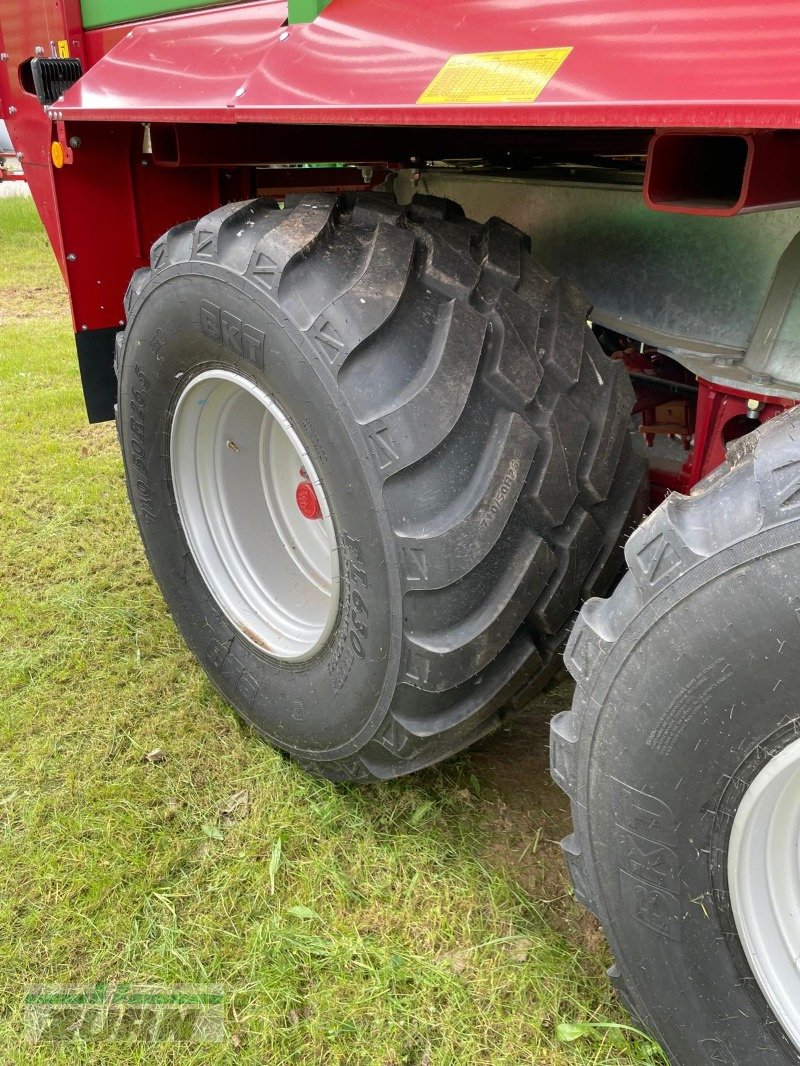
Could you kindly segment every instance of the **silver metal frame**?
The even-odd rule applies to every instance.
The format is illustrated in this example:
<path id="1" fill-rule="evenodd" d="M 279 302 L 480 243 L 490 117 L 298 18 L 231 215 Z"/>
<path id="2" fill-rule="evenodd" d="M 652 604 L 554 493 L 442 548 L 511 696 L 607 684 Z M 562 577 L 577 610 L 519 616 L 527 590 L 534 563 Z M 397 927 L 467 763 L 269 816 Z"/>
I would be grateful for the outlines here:
<path id="1" fill-rule="evenodd" d="M 418 191 L 452 198 L 463 206 L 469 216 L 481 222 L 496 214 L 532 236 L 534 256 L 553 273 L 570 277 L 585 291 L 592 305 L 592 321 L 663 350 L 694 373 L 720 385 L 800 399 L 800 215 L 800 208 L 737 215 L 731 218 L 660 213 L 647 209 L 639 187 L 472 174 L 454 169 L 436 168 L 421 172 Z"/>

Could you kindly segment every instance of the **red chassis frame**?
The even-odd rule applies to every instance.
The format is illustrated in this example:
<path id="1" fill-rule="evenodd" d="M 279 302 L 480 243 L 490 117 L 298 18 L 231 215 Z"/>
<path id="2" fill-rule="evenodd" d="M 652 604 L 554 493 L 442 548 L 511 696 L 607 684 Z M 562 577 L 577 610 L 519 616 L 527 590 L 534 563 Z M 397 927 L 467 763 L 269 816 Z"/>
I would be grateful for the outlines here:
<path id="1" fill-rule="evenodd" d="M 800 2 L 744 6 L 725 0 L 665 0 L 646 11 L 638 0 L 545 0 L 533 6 L 520 0 L 462 0 L 455 19 L 453 4 L 421 4 L 416 0 L 333 0 L 313 24 L 288 26 L 286 0 L 263 0 L 84 32 L 77 0 L 0 0 L 0 106 L 69 288 L 90 418 L 107 417 L 114 389 L 109 354 L 124 317 L 122 301 L 130 276 L 147 258 L 150 245 L 166 228 L 265 186 L 277 192 L 297 185 L 297 172 L 256 171 L 255 167 L 332 160 L 363 164 L 366 172 L 309 172 L 318 188 L 368 187 L 382 180 L 388 166 L 412 167 L 448 143 L 456 156 L 533 144 L 590 145 L 606 154 L 644 153 L 654 132 L 733 130 L 761 144 L 770 131 L 800 131 Z M 452 54 L 568 47 L 570 54 L 534 103 L 417 104 L 418 98 Z M 701 384 L 693 456 L 680 477 L 663 487 L 688 488 L 720 458 L 728 412 L 738 419 L 749 396 Z M 47 112 L 25 87 L 24 63 L 60 41 L 83 63 L 83 78 Z M 783 182 L 773 201 L 800 201 L 800 191 Z M 788 403 L 764 394 L 762 419 Z M 60 142 L 67 165 L 52 167 L 51 142 Z M 780 149 L 800 153 L 800 140 L 790 136 Z M 147 123 L 153 151 L 145 151 L 143 123 Z M 759 185 L 760 203 L 770 205 L 770 191 Z M 97 388 L 99 363 L 106 368 Z"/>

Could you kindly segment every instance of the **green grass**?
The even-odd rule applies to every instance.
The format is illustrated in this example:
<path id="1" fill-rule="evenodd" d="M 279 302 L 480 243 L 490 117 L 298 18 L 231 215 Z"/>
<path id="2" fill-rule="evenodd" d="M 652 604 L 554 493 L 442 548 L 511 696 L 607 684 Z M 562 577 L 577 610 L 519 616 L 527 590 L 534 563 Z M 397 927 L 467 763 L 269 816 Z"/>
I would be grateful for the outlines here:
<path id="1" fill-rule="evenodd" d="M 214 692 L 183 645 L 149 574 L 126 501 L 113 428 L 86 425 L 63 284 L 30 201 L 0 200 L 0 902 L 0 1061 L 4 1063 L 301 1063 L 436 1066 L 440 1064 L 624 1064 L 661 1062 L 651 1042 L 622 1028 L 592 1028 L 571 1043 L 558 1040 L 559 1023 L 626 1023 L 603 976 L 607 953 L 595 923 L 572 902 L 555 843 L 567 828 L 566 801 L 548 782 L 545 717 L 570 697 L 566 682 L 541 699 L 528 719 L 446 766 L 374 789 L 336 786 L 311 779 L 255 738 Z M 26 985 L 99 982 L 220 985 L 225 991 L 227 1041 L 204 1049 L 140 1043 L 23 1044 L 23 997 Z M 220 813 L 230 796 L 245 791 L 247 801 L 230 816 Z M 159 747 L 166 760 L 152 763 L 144 756 Z"/>

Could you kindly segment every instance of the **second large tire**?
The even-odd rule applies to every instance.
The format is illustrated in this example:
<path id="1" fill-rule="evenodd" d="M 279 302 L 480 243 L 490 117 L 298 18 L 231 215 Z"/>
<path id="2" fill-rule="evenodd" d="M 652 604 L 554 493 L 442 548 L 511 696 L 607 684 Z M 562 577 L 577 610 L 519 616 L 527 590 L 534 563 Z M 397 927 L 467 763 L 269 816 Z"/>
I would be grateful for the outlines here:
<path id="1" fill-rule="evenodd" d="M 498 219 L 478 226 L 450 202 L 420 197 L 406 210 L 379 194 L 349 197 L 320 194 L 289 198 L 283 210 L 267 199 L 233 204 L 170 231 L 153 246 L 150 269 L 136 272 L 127 297 L 128 323 L 118 345 L 118 425 L 130 496 L 150 562 L 180 631 L 220 691 L 265 737 L 314 771 L 336 780 L 394 777 L 442 760 L 489 732 L 510 705 L 546 676 L 581 599 L 604 589 L 619 565 L 619 539 L 641 511 L 643 467 L 628 439 L 632 394 L 624 367 L 607 359 L 586 325 L 586 303 L 574 288 L 534 264 L 526 237 Z M 340 577 L 330 634 L 312 656 L 288 662 L 254 639 L 216 599 L 176 501 L 174 425 L 182 399 L 201 374 L 234 379 L 275 405 L 317 475 L 329 515 Z M 227 452 L 213 461 L 224 471 L 234 459 Z"/>
<path id="2" fill-rule="evenodd" d="M 578 899 L 599 917 L 616 959 L 610 974 L 628 1007 L 661 1044 L 672 1066 L 798 1066 L 800 1059 L 800 721 L 796 703 L 800 680 L 800 408 L 795 408 L 729 445 L 727 461 L 685 496 L 673 494 L 641 524 L 625 545 L 629 570 L 609 599 L 587 602 L 571 635 L 564 659 L 577 684 L 573 706 L 552 719 L 551 773 L 570 798 L 574 832 L 562 843 Z"/>

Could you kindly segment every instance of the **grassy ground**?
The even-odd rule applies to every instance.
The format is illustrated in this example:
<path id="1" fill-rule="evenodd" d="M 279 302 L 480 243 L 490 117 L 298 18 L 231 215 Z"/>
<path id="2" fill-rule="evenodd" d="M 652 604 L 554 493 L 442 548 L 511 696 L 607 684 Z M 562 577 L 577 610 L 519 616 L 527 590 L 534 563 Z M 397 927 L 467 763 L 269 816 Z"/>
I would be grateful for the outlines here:
<path id="1" fill-rule="evenodd" d="M 128 509 L 113 428 L 86 425 L 63 286 L 31 203 L 0 200 L 0 898 L 0 1060 L 4 1063 L 303 1063 L 432 1066 L 442 1064 L 625 1064 L 661 1062 L 653 1044 L 614 1024 L 627 1022 L 606 986 L 606 949 L 594 923 L 572 902 L 554 842 L 567 830 L 566 803 L 546 775 L 546 717 L 570 698 L 566 681 L 539 701 L 538 711 L 458 762 L 373 790 L 312 781 L 256 739 L 218 698 L 182 644 L 150 577 Z M 196 1051 L 162 1044 L 23 1045 L 23 996 L 26 986 L 60 982 L 209 983 L 225 989 L 227 1040 Z M 559 1023 L 604 1023 L 567 1043 Z M 163 762 L 145 758 L 161 748 Z"/>

